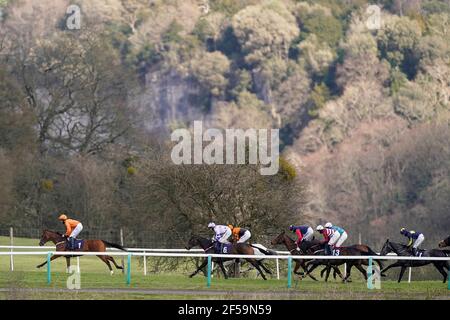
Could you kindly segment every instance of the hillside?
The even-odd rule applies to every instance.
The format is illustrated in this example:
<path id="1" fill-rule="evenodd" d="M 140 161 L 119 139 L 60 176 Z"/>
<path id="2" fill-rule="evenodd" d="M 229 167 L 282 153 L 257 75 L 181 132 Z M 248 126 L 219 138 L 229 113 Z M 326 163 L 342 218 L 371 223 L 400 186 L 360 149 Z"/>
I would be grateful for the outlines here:
<path id="1" fill-rule="evenodd" d="M 3 0 L 0 36 L 0 225 L 56 226 L 55 213 L 64 209 L 82 217 L 91 228 L 114 231 L 123 225 L 134 235 L 141 227 L 163 233 L 162 229 L 174 230 L 181 234 L 204 229 L 210 218 L 250 226 L 258 233 L 274 232 L 293 223 L 323 223 L 329 220 L 348 229 L 352 242 L 360 232 L 366 242 L 378 244 L 388 237 L 396 238 L 401 227 L 418 229 L 426 234 L 427 246 L 432 246 L 450 230 L 450 150 L 449 146 L 450 68 L 450 6 L 448 1 L 428 0 L 343 1 L 335 0 L 302 1 L 286 0 L 257 1 L 253 0 L 135 0 L 63 1 Z M 192 126 L 193 120 L 202 120 L 210 128 L 279 128 L 284 162 L 280 175 L 269 181 L 257 176 L 251 169 L 174 169 L 167 166 L 167 156 L 164 152 L 172 129 Z M 69 3 L 81 7 L 81 29 L 68 30 Z"/>

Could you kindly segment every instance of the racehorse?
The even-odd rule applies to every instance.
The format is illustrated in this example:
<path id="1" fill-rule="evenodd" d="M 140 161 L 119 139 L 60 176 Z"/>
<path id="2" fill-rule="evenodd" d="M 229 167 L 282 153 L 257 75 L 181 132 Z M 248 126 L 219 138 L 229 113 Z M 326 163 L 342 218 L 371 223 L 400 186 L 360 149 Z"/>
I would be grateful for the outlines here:
<path id="1" fill-rule="evenodd" d="M 439 247 L 443 247 L 450 246 L 450 236 L 448 236 L 448 237 L 440 242 L 439 243 Z"/>
<path id="2" fill-rule="evenodd" d="M 82 251 L 87 252 L 89 251 L 94 252 L 105 252 L 107 247 L 111 247 L 119 249 L 123 251 L 127 251 L 125 248 L 117 244 L 111 243 L 104 240 L 83 240 L 83 246 L 78 250 L 68 250 L 66 247 L 66 239 L 61 233 L 48 230 L 44 230 L 41 237 L 39 244 L 41 246 L 45 245 L 49 241 L 53 242 L 56 246 L 56 251 L 63 251 L 78 252 Z M 97 257 L 101 259 L 108 267 L 112 276 L 113 272 L 112 268 L 110 264 L 110 260 L 114 264 L 117 269 L 124 269 L 117 264 L 112 256 L 104 255 L 98 255 Z M 69 270 L 71 257 L 76 257 L 76 255 L 72 255 L 70 256 L 66 256 L 67 270 Z M 50 260 L 51 262 L 62 255 L 53 255 Z M 40 268 L 48 262 L 46 260 L 45 262 L 37 266 L 37 268 Z"/>
<path id="3" fill-rule="evenodd" d="M 447 279 L 447 274 L 445 268 L 449 271 L 449 265 L 448 261 L 435 261 L 425 260 L 421 261 L 415 260 L 402 260 L 394 263 L 388 266 L 380 272 L 383 277 L 385 272 L 392 268 L 397 267 L 401 267 L 401 269 L 399 277 L 398 282 L 401 282 L 402 278 L 407 267 L 419 267 L 424 266 L 429 264 L 433 264 L 438 271 L 443 275 L 443 282 L 445 283 Z M 391 242 L 390 243 L 389 238 L 385 243 L 380 253 L 381 256 L 384 256 L 391 252 L 395 253 L 399 256 L 412 256 L 408 246 L 402 244 Z M 421 257 L 448 257 L 450 254 L 450 250 L 430 249 L 432 250 L 421 250 Z"/>
<path id="4" fill-rule="evenodd" d="M 314 259 L 307 263 L 308 270 L 306 274 L 307 276 L 315 269 L 320 265 L 335 266 L 339 266 L 346 263 L 348 267 L 347 274 L 343 280 L 343 282 L 347 282 L 351 275 L 351 270 L 354 265 L 363 275 L 367 281 L 367 274 L 362 265 L 368 266 L 368 262 L 366 259 L 356 260 L 351 260 L 341 259 L 343 260 L 335 259 Z M 364 256 L 368 254 L 362 252 L 355 246 L 351 246 L 347 247 L 341 247 L 339 256 Z M 315 251 L 314 255 L 325 255 L 325 250 Z M 382 266 L 381 262 L 378 260 L 374 260 L 381 266 Z"/>
<path id="5" fill-rule="evenodd" d="M 272 240 L 271 243 L 273 245 L 284 244 L 291 255 L 304 255 L 306 254 L 313 255 L 315 251 L 324 248 L 320 241 L 316 240 L 310 241 L 302 241 L 299 250 L 297 250 L 297 244 L 289 236 L 285 234 L 285 231 L 282 231 L 282 233 Z M 305 273 L 297 271 L 301 266 L 306 273 L 307 271 L 306 262 L 310 260 L 300 259 L 295 259 L 295 266 L 293 271 L 295 274 L 303 276 Z M 343 280 L 343 277 L 340 271 L 337 267 L 333 266 L 334 272 L 334 276 L 336 279 L 336 272 Z M 312 274 L 308 274 L 313 280 L 318 281 Z M 323 276 L 323 272 L 327 270 L 327 268 L 321 271 L 321 276 Z"/>
<path id="6" fill-rule="evenodd" d="M 215 242 L 209 239 L 194 235 L 190 239 L 186 247 L 187 251 L 196 246 L 201 247 L 206 253 L 213 254 L 215 253 Z M 256 254 L 255 248 L 247 244 L 241 243 L 235 243 L 237 244 L 232 244 L 231 249 L 228 253 L 231 254 L 254 255 Z M 272 274 L 272 273 L 262 262 L 252 258 L 246 258 L 245 260 L 255 267 L 264 280 L 267 280 L 261 268 L 267 273 Z M 234 258 L 214 258 L 213 261 L 218 263 L 226 279 L 229 278 L 224 267 L 223 262 L 226 261 L 236 259 Z M 189 277 L 191 278 L 197 274 L 201 270 L 205 267 L 207 263 L 207 258 L 199 267 L 198 267 L 196 271 L 192 273 Z"/>

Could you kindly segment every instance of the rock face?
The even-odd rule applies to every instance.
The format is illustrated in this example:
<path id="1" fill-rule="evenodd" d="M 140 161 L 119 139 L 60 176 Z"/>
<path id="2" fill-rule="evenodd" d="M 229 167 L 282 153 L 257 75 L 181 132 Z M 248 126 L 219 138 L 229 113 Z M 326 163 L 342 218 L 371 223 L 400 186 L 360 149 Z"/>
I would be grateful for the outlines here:
<path id="1" fill-rule="evenodd" d="M 137 99 L 137 103 L 141 111 L 145 114 L 151 113 L 153 117 L 152 121 L 145 121 L 147 128 L 151 130 L 163 127 L 169 127 L 177 123 L 188 123 L 196 120 L 200 120 L 204 117 L 202 108 L 196 104 L 193 97 L 199 94 L 199 89 L 196 84 L 184 77 L 174 70 L 162 71 L 149 72 L 146 76 L 142 92 Z"/>

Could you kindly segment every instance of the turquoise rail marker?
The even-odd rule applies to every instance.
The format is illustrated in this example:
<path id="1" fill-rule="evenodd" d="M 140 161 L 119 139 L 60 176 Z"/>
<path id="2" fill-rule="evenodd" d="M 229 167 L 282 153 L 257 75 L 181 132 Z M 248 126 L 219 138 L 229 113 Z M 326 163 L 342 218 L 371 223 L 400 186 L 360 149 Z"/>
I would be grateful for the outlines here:
<path id="1" fill-rule="evenodd" d="M 212 263 L 212 258 L 209 254 L 208 258 L 207 271 L 207 287 L 210 288 L 211 284 L 211 273 L 212 269 L 211 271 Z"/>
<path id="2" fill-rule="evenodd" d="M 288 282 L 287 287 L 290 288 L 291 288 L 292 276 L 292 257 L 288 257 Z"/>
<path id="3" fill-rule="evenodd" d="M 51 282 L 51 259 L 52 253 L 50 252 L 48 252 L 47 257 L 47 283 L 50 284 Z"/>
<path id="4" fill-rule="evenodd" d="M 128 254 L 127 262 L 127 266 L 126 283 L 128 285 L 130 285 L 131 281 L 131 254 Z"/>
<path id="5" fill-rule="evenodd" d="M 370 289 L 374 289 L 373 286 L 373 278 L 372 280 L 373 274 L 373 258 L 371 257 L 370 256 L 367 271 L 367 288 Z"/>

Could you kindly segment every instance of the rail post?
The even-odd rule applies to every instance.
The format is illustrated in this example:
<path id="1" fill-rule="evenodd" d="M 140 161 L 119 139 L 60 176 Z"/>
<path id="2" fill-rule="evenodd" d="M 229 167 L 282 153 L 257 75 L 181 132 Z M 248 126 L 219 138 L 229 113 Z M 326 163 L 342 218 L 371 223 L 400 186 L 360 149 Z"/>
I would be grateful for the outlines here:
<path id="1" fill-rule="evenodd" d="M 408 283 L 411 283 L 411 279 L 412 267 L 409 267 L 408 276 Z"/>
<path id="2" fill-rule="evenodd" d="M 212 260 L 211 255 L 208 255 L 207 273 L 207 287 L 210 288 L 211 284 L 211 278 Z"/>
<path id="3" fill-rule="evenodd" d="M 126 280 L 126 284 L 129 285 L 130 285 L 131 281 L 131 253 L 129 253 L 127 259 L 127 267 Z"/>
<path id="4" fill-rule="evenodd" d="M 281 279 L 280 278 L 279 265 L 279 260 L 277 257 L 276 262 L 277 276 L 277 280 Z"/>
<path id="5" fill-rule="evenodd" d="M 288 276 L 287 274 L 288 280 L 287 287 L 290 288 L 291 288 L 292 276 L 292 258 L 290 255 L 288 258 Z"/>
<path id="6" fill-rule="evenodd" d="M 51 259 L 52 253 L 50 252 L 48 252 L 47 257 L 47 284 L 50 284 L 51 282 Z"/>
<path id="7" fill-rule="evenodd" d="M 369 257 L 369 259 L 367 271 L 367 288 L 369 289 L 373 289 L 373 283 L 372 279 L 373 273 L 373 258 L 371 257 Z"/>
<path id="8" fill-rule="evenodd" d="M 447 287 L 449 291 L 450 289 L 450 271 L 447 272 L 448 277 L 447 282 L 448 283 L 448 287 Z"/>
<path id="9" fill-rule="evenodd" d="M 124 229 L 120 228 L 120 238 L 121 246 L 125 245 L 124 244 L 123 237 L 123 230 Z M 122 269 L 122 273 L 124 273 L 124 259 L 122 256 L 121 263 Z"/>
<path id="10" fill-rule="evenodd" d="M 11 253 L 12 253 L 13 253 L 13 227 L 10 227 L 10 239 L 11 251 L 10 249 Z M 10 257 L 10 271 L 14 271 L 14 256 L 15 255 L 11 254 Z"/>
<path id="11" fill-rule="evenodd" d="M 146 277 L 147 273 L 147 257 L 145 255 L 145 251 L 143 251 L 144 253 L 143 259 L 144 269 L 144 274 Z"/>

